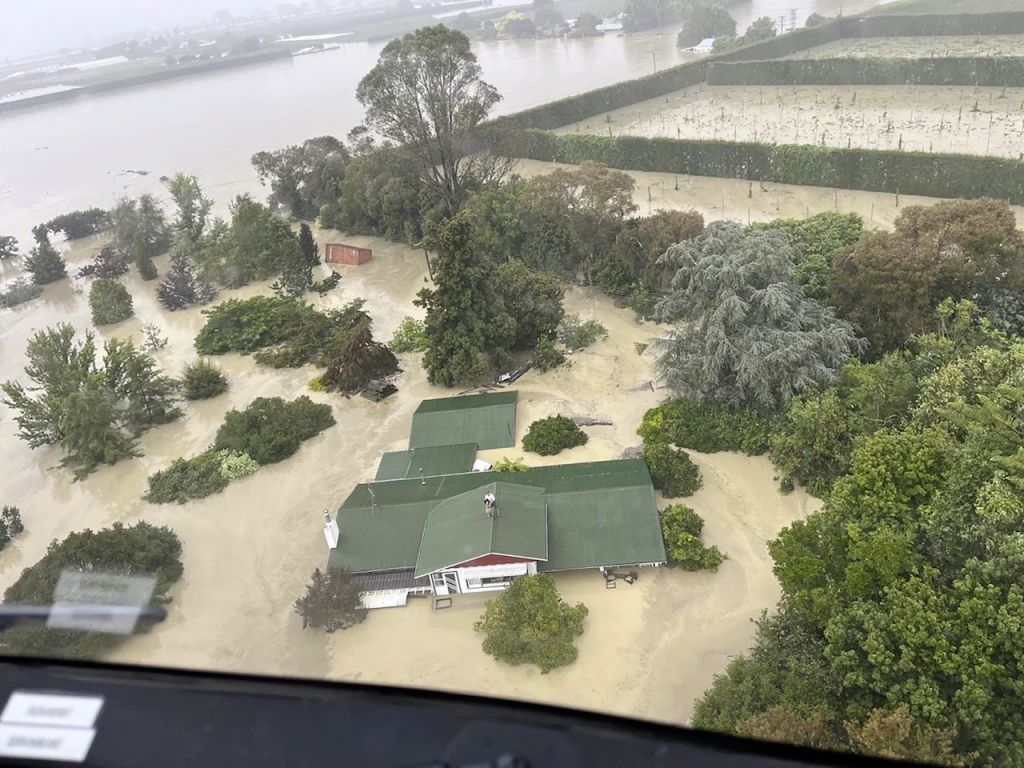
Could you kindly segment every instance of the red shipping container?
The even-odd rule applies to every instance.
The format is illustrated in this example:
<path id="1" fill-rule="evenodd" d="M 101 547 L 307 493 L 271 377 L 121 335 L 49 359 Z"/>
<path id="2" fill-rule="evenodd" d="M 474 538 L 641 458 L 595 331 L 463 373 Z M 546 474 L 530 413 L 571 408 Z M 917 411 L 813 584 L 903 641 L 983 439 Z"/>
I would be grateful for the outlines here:
<path id="1" fill-rule="evenodd" d="M 364 248 L 344 244 L 332 243 L 327 243 L 325 251 L 326 255 L 325 259 L 327 263 L 332 263 L 357 266 L 365 263 L 371 260 L 372 256 L 372 249 Z"/>

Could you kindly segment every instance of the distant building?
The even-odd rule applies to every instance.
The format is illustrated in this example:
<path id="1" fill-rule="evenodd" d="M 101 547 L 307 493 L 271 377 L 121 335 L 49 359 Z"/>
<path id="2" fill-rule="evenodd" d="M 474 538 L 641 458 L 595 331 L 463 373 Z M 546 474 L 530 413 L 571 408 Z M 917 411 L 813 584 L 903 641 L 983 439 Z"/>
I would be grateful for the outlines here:
<path id="1" fill-rule="evenodd" d="M 524 472 L 473 471 L 476 450 L 485 447 L 508 447 L 514 444 L 516 391 L 423 401 L 414 416 L 409 450 L 383 454 L 374 482 L 357 485 L 337 511 L 338 545 L 330 551 L 328 569 L 348 568 L 363 588 L 363 603 L 370 608 L 404 605 L 409 595 L 431 595 L 439 597 L 504 589 L 515 577 L 540 572 L 662 565 L 666 560 L 654 490 L 645 462 L 638 459 L 580 463 L 531 468 Z"/>
<path id="2" fill-rule="evenodd" d="M 715 38 L 705 38 L 697 45 L 692 48 L 694 52 L 702 54 L 709 54 L 713 52 Z"/>
<path id="3" fill-rule="evenodd" d="M 603 18 L 601 23 L 596 26 L 596 30 L 603 32 L 623 31 L 624 27 L 621 14 L 619 16 L 613 17 Z"/>

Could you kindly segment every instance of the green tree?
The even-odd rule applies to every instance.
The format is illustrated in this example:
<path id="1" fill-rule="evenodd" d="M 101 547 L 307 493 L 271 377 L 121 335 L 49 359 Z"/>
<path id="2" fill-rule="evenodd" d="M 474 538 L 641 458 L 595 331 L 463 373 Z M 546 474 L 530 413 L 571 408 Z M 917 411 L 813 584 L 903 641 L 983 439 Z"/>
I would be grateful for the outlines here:
<path id="1" fill-rule="evenodd" d="M 505 309 L 500 289 L 489 266 L 471 247 L 471 229 L 467 217 L 460 213 L 445 226 L 436 239 L 437 261 L 434 277 L 435 287 L 419 291 L 416 304 L 426 309 L 426 334 L 429 346 L 423 360 L 430 383 L 450 386 L 477 381 L 487 376 L 496 364 L 504 362 L 514 339 L 516 323 Z"/>
<path id="2" fill-rule="evenodd" d="M 74 468 L 75 479 L 81 479 L 93 471 L 101 464 L 114 464 L 124 458 L 137 455 L 134 440 L 118 427 L 120 419 L 113 398 L 113 393 L 105 384 L 105 377 L 99 373 L 89 375 L 78 390 L 68 395 L 59 426 L 61 437 L 60 443 L 66 454 L 60 466 Z"/>
<path id="3" fill-rule="evenodd" d="M 12 540 L 16 536 L 25 530 L 22 520 L 19 507 L 4 505 L 0 511 L 0 550 L 1 552 Z"/>
<path id="4" fill-rule="evenodd" d="M 178 173 L 167 182 L 168 189 L 177 209 L 173 227 L 176 236 L 184 240 L 184 246 L 188 251 L 198 246 L 204 233 L 212 206 L 212 201 L 204 196 L 196 177 Z"/>
<path id="5" fill-rule="evenodd" d="M 0 261 L 11 260 L 17 259 L 19 255 L 17 239 L 12 236 L 6 235 L 0 235 Z"/>
<path id="6" fill-rule="evenodd" d="M 207 399 L 223 393 L 228 390 L 228 380 L 218 367 L 206 359 L 199 359 L 185 367 L 182 378 L 182 382 L 186 399 L 191 400 Z"/>
<path id="7" fill-rule="evenodd" d="M 882 710 L 873 710 L 863 725 L 847 723 L 846 730 L 858 751 L 883 757 L 921 762 L 938 765 L 964 765 L 965 757 L 954 753 L 953 748 L 954 735 L 952 731 L 931 729 L 916 722 L 905 704 L 888 713 Z"/>
<path id="8" fill-rule="evenodd" d="M 321 262 L 318 247 L 316 243 L 311 228 L 303 221 L 300 225 L 298 239 L 300 251 L 304 258 L 306 264 L 312 267 L 318 266 Z"/>
<path id="9" fill-rule="evenodd" d="M 716 546 L 707 547 L 702 542 L 700 537 L 705 521 L 690 508 L 680 504 L 676 504 L 668 507 L 660 512 L 661 528 L 669 565 L 677 566 L 689 571 L 706 570 L 715 571 L 726 558 Z"/>
<path id="10" fill-rule="evenodd" d="M 766 741 L 772 741 L 793 744 L 821 749 L 839 750 L 844 746 L 842 742 L 829 724 L 821 714 L 806 716 L 796 714 L 779 706 L 774 706 L 764 712 L 736 722 L 736 735 Z"/>
<path id="11" fill-rule="evenodd" d="M 387 346 L 373 340 L 370 324 L 365 321 L 346 333 L 342 338 L 335 341 L 325 356 L 326 370 L 322 378 L 328 390 L 339 391 L 347 395 L 355 394 L 362 390 L 371 380 L 386 377 L 398 371 L 398 360 Z"/>
<path id="12" fill-rule="evenodd" d="M 684 497 L 692 495 L 702 486 L 702 478 L 699 469 L 686 451 L 674 447 L 666 443 L 656 442 L 644 445 L 642 456 L 648 467 L 653 486 L 662 492 L 663 496 L 667 498 Z"/>
<path id="13" fill-rule="evenodd" d="M 29 281 L 24 278 L 19 278 L 6 285 L 6 290 L 0 291 L 0 307 L 5 308 L 11 308 L 35 299 L 42 295 L 43 291 L 43 287 Z"/>
<path id="14" fill-rule="evenodd" d="M 681 3 L 670 0 L 627 0 L 624 9 L 624 29 L 628 32 L 638 31 L 662 26 L 676 22 L 683 16 L 684 12 Z"/>
<path id="15" fill-rule="evenodd" d="M 749 44 L 769 39 L 776 37 L 777 33 L 775 22 L 769 17 L 765 16 L 757 19 L 752 22 L 744 33 L 741 39 L 741 44 Z"/>
<path id="16" fill-rule="evenodd" d="M 333 209 L 339 190 L 339 184 L 352 157 L 341 141 L 331 136 L 320 136 L 306 140 L 302 145 L 294 145 L 270 152 L 259 152 L 253 155 L 251 160 L 261 184 L 270 183 L 271 193 L 268 201 L 272 210 L 283 209 L 296 218 L 311 219 L 321 215 L 322 207 Z"/>
<path id="17" fill-rule="evenodd" d="M 444 202 L 449 214 L 454 214 L 462 203 L 469 180 L 485 182 L 500 178 L 507 169 L 507 164 L 488 154 L 475 151 L 466 142 L 501 97 L 494 87 L 480 79 L 481 69 L 464 33 L 439 25 L 419 29 L 387 44 L 382 51 L 377 64 L 360 82 L 355 95 L 366 110 L 367 125 L 382 137 L 409 150 L 415 159 L 422 183 L 433 189 Z"/>
<path id="18" fill-rule="evenodd" d="M 51 244 L 48 238 L 43 238 L 24 260 L 25 269 L 32 275 L 33 282 L 37 285 L 45 285 L 67 277 L 66 265 L 63 259 Z"/>
<path id="19" fill-rule="evenodd" d="M 602 21 L 599 17 L 592 13 L 584 11 L 577 17 L 575 29 L 584 36 L 596 35 L 601 34 L 596 28 Z"/>
<path id="20" fill-rule="evenodd" d="M 108 228 L 110 223 L 108 212 L 100 208 L 89 208 L 65 213 L 50 220 L 43 225 L 46 231 L 53 233 L 62 232 L 70 240 L 90 236 Z"/>
<path id="21" fill-rule="evenodd" d="M 308 397 L 302 396 L 292 401 L 285 401 L 280 398 L 256 398 L 244 411 L 232 410 L 227 413 L 214 441 L 213 448 L 219 451 L 228 450 L 246 453 L 261 465 L 278 462 L 294 454 L 304 440 L 309 439 L 335 423 L 330 406 L 321 404 L 314 404 Z"/>
<path id="22" fill-rule="evenodd" d="M 553 578 L 545 573 L 517 578 L 498 596 L 487 603 L 484 614 L 473 628 L 485 634 L 482 650 L 499 661 L 512 665 L 535 664 L 545 673 L 574 661 L 578 654 L 574 640 L 582 634 L 588 610 L 582 603 L 570 607 L 558 594 Z"/>
<path id="23" fill-rule="evenodd" d="M 172 503 L 183 504 L 193 499 L 204 498 L 222 490 L 229 484 L 229 479 L 222 470 L 222 459 L 220 453 L 214 450 L 208 450 L 190 459 L 176 458 L 166 469 L 158 471 L 149 476 L 147 480 L 147 492 L 143 499 L 153 504 Z"/>
<path id="24" fill-rule="evenodd" d="M 529 349 L 535 347 L 541 338 L 552 338 L 564 317 L 563 301 L 564 289 L 562 283 L 552 276 L 530 270 L 520 261 L 511 261 L 500 265 L 494 272 L 505 302 L 505 310 L 514 318 L 516 325 L 515 335 L 512 345 L 512 349 Z"/>
<path id="25" fill-rule="evenodd" d="M 104 344 L 104 372 L 107 385 L 119 403 L 128 429 L 138 433 L 150 427 L 170 422 L 179 417 L 181 412 L 174 406 L 179 386 L 178 382 L 160 373 L 153 357 L 139 349 L 129 340 L 111 339 Z"/>
<path id="26" fill-rule="evenodd" d="M 110 215 L 113 234 L 113 245 L 126 261 L 135 261 L 143 280 L 151 280 L 156 278 L 156 271 L 152 259 L 168 250 L 170 246 L 170 233 L 161 205 L 151 194 L 145 194 L 136 199 L 122 198 L 111 211 Z"/>
<path id="27" fill-rule="evenodd" d="M 596 271 L 596 279 L 602 289 L 614 295 L 620 295 L 630 292 L 637 283 L 653 292 L 666 290 L 671 283 L 672 270 L 658 264 L 659 257 L 671 246 L 691 239 L 700 235 L 704 227 L 703 217 L 695 211 L 657 211 L 652 216 L 630 219 L 624 222 L 614 241 L 612 248 L 599 261 Z"/>
<path id="28" fill-rule="evenodd" d="M 93 323 L 97 325 L 111 324 L 121 322 L 134 314 L 132 299 L 126 287 L 116 279 L 101 278 L 94 281 L 90 289 L 89 300 Z"/>
<path id="29" fill-rule="evenodd" d="M 588 442 L 588 437 L 572 419 L 561 415 L 557 415 L 540 419 L 532 422 L 523 440 L 523 450 L 543 455 L 555 455 L 564 450 L 583 445 Z"/>
<path id="30" fill-rule="evenodd" d="M 146 575 L 156 578 L 150 604 L 167 605 L 171 600 L 167 591 L 182 577 L 181 542 L 170 529 L 140 522 L 129 526 L 118 523 L 98 531 L 87 530 L 71 533 L 61 541 L 53 541 L 39 561 L 22 571 L 21 576 L 3 593 L 6 604 L 45 605 L 52 603 L 59 579 L 65 571 Z M 53 629 L 37 625 L 25 625 L 6 630 L 0 638 L 3 653 L 13 656 L 36 656 L 79 659 L 95 659 L 124 642 L 124 635 L 64 629 Z M 146 625 L 140 625 L 136 631 L 146 631 Z"/>
<path id="31" fill-rule="evenodd" d="M 216 294 L 215 290 L 204 279 L 196 277 L 192 261 L 186 252 L 176 243 L 171 254 L 171 267 L 157 285 L 157 297 L 162 307 L 170 311 L 175 311 L 211 302 Z"/>
<path id="32" fill-rule="evenodd" d="M 792 282 L 793 249 L 788 237 L 776 231 L 748 231 L 736 223 L 714 222 L 703 236 L 669 249 L 662 259 L 677 268 L 670 293 L 658 306 L 658 319 L 677 322 L 673 337 L 662 343 L 657 369 L 670 388 L 685 397 L 698 397 L 735 406 L 751 405 L 768 410 L 776 410 L 809 386 L 831 382 L 844 362 L 864 347 L 848 323 L 836 319 L 830 310 L 805 296 L 802 289 Z"/>
<path id="33" fill-rule="evenodd" d="M 426 350 L 428 346 L 424 323 L 412 317 L 407 316 L 403 319 L 388 345 L 394 353 L 422 352 Z"/>
<path id="34" fill-rule="evenodd" d="M 721 3 L 713 2 L 711 3 L 698 3 L 688 14 L 682 29 L 679 33 L 677 39 L 677 45 L 681 48 L 687 48 L 694 47 L 706 38 L 715 38 L 727 36 L 736 36 L 736 21 Z"/>
<path id="35" fill-rule="evenodd" d="M 359 585 L 347 571 L 341 570 L 323 572 L 317 567 L 311 577 L 311 582 L 307 585 L 305 594 L 298 598 L 295 603 L 295 612 L 303 618 L 303 627 L 323 628 L 330 634 L 339 629 L 344 630 L 364 621 L 368 612 L 362 605 Z"/>

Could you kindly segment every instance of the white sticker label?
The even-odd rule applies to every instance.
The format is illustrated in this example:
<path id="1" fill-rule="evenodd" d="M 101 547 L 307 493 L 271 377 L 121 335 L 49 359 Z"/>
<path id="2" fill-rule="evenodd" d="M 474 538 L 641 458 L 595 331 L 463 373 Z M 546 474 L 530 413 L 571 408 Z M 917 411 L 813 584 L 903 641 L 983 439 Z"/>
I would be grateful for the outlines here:
<path id="1" fill-rule="evenodd" d="M 84 762 L 96 733 L 94 728 L 66 728 L 0 723 L 0 757 L 23 758 L 53 761 Z"/>
<path id="2" fill-rule="evenodd" d="M 0 717 L 0 722 L 31 725 L 89 728 L 93 726 L 103 704 L 103 697 L 33 693 L 16 691 L 10 697 Z"/>
<path id="3" fill-rule="evenodd" d="M 133 631 L 142 608 L 147 605 L 155 585 L 155 578 L 147 576 L 130 576 L 102 573 L 88 573 L 66 569 L 61 575 L 54 593 L 53 603 L 47 623 L 47 627 L 119 634 L 129 634 Z"/>

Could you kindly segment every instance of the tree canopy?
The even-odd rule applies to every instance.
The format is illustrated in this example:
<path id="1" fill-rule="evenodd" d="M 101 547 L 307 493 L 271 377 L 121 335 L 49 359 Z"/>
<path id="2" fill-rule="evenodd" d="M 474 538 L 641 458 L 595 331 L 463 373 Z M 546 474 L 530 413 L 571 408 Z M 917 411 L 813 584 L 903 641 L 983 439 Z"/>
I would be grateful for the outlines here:
<path id="1" fill-rule="evenodd" d="M 657 305 L 658 319 L 677 323 L 673 337 L 661 343 L 657 369 L 668 385 L 682 397 L 693 397 L 739 406 L 749 405 L 771 411 L 784 406 L 793 396 L 813 386 L 831 382 L 844 362 L 864 347 L 847 322 L 836 319 L 831 310 L 806 297 L 801 287 L 792 282 L 794 250 L 789 238 L 779 231 L 749 230 L 731 222 L 713 222 L 701 237 L 668 249 L 661 261 L 676 268 L 671 293 Z"/>
<path id="2" fill-rule="evenodd" d="M 465 33 L 440 25 L 421 28 L 387 44 L 382 51 L 377 64 L 359 83 L 356 96 L 366 110 L 366 124 L 380 136 L 410 151 L 415 159 L 421 180 L 436 191 L 450 213 L 454 213 L 463 201 L 468 179 L 492 179 L 504 174 L 505 165 L 471 150 L 470 135 L 487 116 L 500 97 L 496 89 L 480 78 L 481 71 Z"/>
<path id="3" fill-rule="evenodd" d="M 331 136 L 320 136 L 306 140 L 300 145 L 291 145 L 275 151 L 264 151 L 254 154 L 251 160 L 261 184 L 270 183 L 271 192 L 269 203 L 272 209 L 281 208 L 296 218 L 311 219 L 319 216 L 323 207 L 333 208 L 338 196 L 340 183 L 351 157 L 343 142 Z"/>
<path id="4" fill-rule="evenodd" d="M 305 593 L 297 599 L 294 606 L 295 612 L 303 618 L 303 627 L 323 628 L 330 634 L 339 629 L 347 629 L 365 620 L 368 611 L 362 606 L 359 586 L 347 571 L 340 570 L 324 572 L 317 568 L 313 573 Z"/>
<path id="5" fill-rule="evenodd" d="M 474 627 L 485 635 L 482 650 L 499 661 L 512 665 L 535 664 L 545 673 L 574 661 L 578 654 L 574 640 L 582 634 L 588 610 L 581 602 L 572 607 L 562 599 L 551 576 L 546 573 L 515 578 L 506 589 L 487 603 L 484 614 Z"/>

